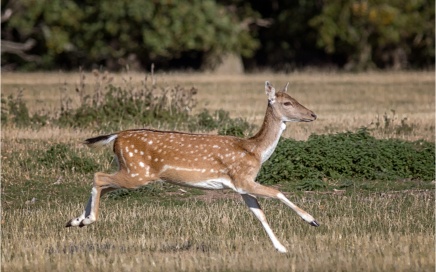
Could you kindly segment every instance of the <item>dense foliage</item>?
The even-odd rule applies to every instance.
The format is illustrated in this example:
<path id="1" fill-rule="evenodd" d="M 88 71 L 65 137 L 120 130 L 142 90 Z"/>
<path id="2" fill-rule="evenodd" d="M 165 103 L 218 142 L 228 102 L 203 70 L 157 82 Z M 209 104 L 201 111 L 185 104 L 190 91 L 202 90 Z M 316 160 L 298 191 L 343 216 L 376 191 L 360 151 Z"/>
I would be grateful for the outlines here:
<path id="1" fill-rule="evenodd" d="M 79 66 L 102 65 L 115 70 L 128 64 L 147 64 L 154 62 L 163 65 L 169 61 L 181 58 L 200 59 L 231 51 L 250 57 L 257 43 L 244 29 L 240 28 L 231 14 L 213 0 L 169 1 L 165 0 L 153 1 L 112 1 L 108 0 L 94 1 L 55 0 L 45 1 L 19 0 L 2 3 L 2 8 L 9 7 L 15 12 L 7 23 L 2 24 L 2 39 L 21 41 L 28 39 L 35 39 L 38 45 L 28 52 L 40 56 L 36 61 L 26 63 L 27 69 L 46 68 L 74 68 Z M 5 56 L 4 62 L 15 61 L 11 56 Z"/>
<path id="2" fill-rule="evenodd" d="M 377 139 L 371 136 L 365 128 L 356 132 L 351 132 L 328 135 L 313 135 L 306 141 L 297 141 L 290 139 L 281 139 L 274 154 L 264 165 L 258 177 L 259 181 L 267 183 L 277 183 L 285 181 L 293 181 L 304 180 L 322 186 L 322 179 L 337 180 L 355 179 L 366 180 L 420 180 L 431 181 L 435 179 L 435 144 L 423 141 L 411 142 L 395 139 Z"/>
<path id="3" fill-rule="evenodd" d="M 434 66 L 435 49 L 435 0 L 390 0 L 386 1 L 372 0 L 364 1 L 346 0 L 324 1 L 268 1 L 210 0 L 170 1 L 166 0 L 148 1 L 116 1 L 102 0 L 98 1 L 56 0 L 50 1 L 10 0 L 2 2 L 2 58 L 2 67 L 12 69 L 74 69 L 80 65 L 88 68 L 105 66 L 110 69 L 117 70 L 127 65 L 137 68 L 148 66 L 152 62 L 165 69 L 178 68 L 198 68 L 219 62 L 220 57 L 228 53 L 235 53 L 243 57 L 246 68 L 271 67 L 284 70 L 311 65 L 331 65 L 351 70 L 378 68 L 424 68 Z M 6 16 L 9 9 L 12 13 Z"/>

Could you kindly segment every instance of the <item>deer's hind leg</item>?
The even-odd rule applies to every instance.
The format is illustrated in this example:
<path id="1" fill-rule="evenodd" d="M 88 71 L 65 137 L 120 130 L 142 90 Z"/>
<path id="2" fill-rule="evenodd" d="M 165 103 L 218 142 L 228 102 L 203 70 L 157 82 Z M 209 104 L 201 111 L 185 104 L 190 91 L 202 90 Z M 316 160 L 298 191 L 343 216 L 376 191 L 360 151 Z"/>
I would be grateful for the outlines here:
<path id="1" fill-rule="evenodd" d="M 91 191 L 91 195 L 83 212 L 79 217 L 71 219 L 67 222 L 66 227 L 78 226 L 81 227 L 91 224 L 98 219 L 98 211 L 99 207 L 100 199 L 104 194 L 117 189 L 126 188 L 130 189 L 129 183 L 124 182 L 127 180 L 125 176 L 122 172 L 118 172 L 114 174 L 108 174 L 99 172 L 95 174 L 93 187 Z M 142 186 L 148 183 L 152 180 L 142 182 Z"/>
<path id="2" fill-rule="evenodd" d="M 101 196 L 110 191 L 115 190 L 119 188 L 113 179 L 112 175 L 105 174 L 99 172 L 94 175 L 94 183 L 91 191 L 91 195 L 83 212 L 79 217 L 71 219 L 67 222 L 66 227 L 78 226 L 81 227 L 91 224 L 97 220 L 98 214 L 99 203 Z"/>

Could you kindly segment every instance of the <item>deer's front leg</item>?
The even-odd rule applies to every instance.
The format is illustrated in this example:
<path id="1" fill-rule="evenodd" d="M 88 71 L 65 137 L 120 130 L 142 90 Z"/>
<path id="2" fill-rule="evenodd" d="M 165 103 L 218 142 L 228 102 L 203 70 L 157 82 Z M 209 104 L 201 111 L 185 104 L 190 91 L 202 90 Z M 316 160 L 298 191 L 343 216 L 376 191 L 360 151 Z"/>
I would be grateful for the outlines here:
<path id="1" fill-rule="evenodd" d="M 311 215 L 291 202 L 288 198 L 286 198 L 284 194 L 277 190 L 273 188 L 265 186 L 255 182 L 251 182 L 246 185 L 243 189 L 249 194 L 257 196 L 273 198 L 278 199 L 293 210 L 304 220 L 312 226 L 318 227 L 319 225 Z"/>
<path id="2" fill-rule="evenodd" d="M 249 208 L 261 223 L 263 227 L 267 233 L 272 242 L 274 246 L 278 251 L 282 253 L 286 253 L 287 251 L 285 247 L 281 244 L 273 232 L 268 223 L 266 219 L 265 215 L 260 206 L 256 198 L 250 195 L 246 194 L 241 194 L 242 197 Z"/>

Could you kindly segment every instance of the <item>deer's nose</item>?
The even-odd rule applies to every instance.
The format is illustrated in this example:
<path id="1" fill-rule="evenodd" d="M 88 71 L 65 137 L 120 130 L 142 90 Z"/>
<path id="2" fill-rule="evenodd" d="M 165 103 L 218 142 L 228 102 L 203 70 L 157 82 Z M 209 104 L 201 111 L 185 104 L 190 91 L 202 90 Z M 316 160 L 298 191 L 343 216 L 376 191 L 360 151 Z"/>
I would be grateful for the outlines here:
<path id="1" fill-rule="evenodd" d="M 317 115 L 313 113 L 311 115 L 314 119 L 315 121 L 317 119 Z"/>

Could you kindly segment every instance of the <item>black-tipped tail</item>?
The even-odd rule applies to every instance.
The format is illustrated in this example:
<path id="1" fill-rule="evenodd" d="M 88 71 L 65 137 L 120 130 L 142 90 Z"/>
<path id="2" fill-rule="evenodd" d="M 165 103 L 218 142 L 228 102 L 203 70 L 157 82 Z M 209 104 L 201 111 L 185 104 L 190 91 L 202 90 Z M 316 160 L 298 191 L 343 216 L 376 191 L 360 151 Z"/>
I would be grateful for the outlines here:
<path id="1" fill-rule="evenodd" d="M 117 134 L 111 134 L 109 135 L 103 135 L 92 138 L 86 139 L 83 143 L 92 148 L 105 146 L 113 141 L 117 138 Z"/>

